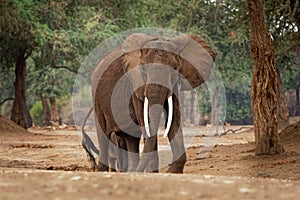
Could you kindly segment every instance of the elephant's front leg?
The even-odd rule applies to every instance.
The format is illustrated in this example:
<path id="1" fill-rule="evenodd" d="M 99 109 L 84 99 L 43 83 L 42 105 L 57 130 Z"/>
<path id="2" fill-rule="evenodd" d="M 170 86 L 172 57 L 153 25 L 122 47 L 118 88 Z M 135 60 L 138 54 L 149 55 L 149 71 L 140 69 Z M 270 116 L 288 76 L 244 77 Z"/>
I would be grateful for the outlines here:
<path id="1" fill-rule="evenodd" d="M 183 173 L 184 166 L 186 162 L 186 153 L 185 151 L 183 137 L 181 125 L 181 121 L 180 108 L 178 99 L 174 96 L 174 109 L 173 122 L 171 126 L 171 128 L 169 132 L 168 137 L 171 147 L 172 152 L 172 156 L 173 156 L 171 165 L 167 171 L 169 173 Z"/>

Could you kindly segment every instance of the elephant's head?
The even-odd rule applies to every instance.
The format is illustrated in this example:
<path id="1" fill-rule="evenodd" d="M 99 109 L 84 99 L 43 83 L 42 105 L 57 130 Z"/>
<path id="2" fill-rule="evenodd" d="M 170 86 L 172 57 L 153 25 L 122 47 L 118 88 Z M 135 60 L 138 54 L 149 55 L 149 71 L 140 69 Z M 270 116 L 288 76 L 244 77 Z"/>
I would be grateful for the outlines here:
<path id="1" fill-rule="evenodd" d="M 196 36 L 188 36 L 186 35 L 175 37 L 169 40 L 138 33 L 128 36 L 122 47 L 125 52 L 122 57 L 123 67 L 124 72 L 127 73 L 129 78 L 133 85 L 134 93 L 140 100 L 144 102 L 144 120 L 147 134 L 150 135 L 149 130 L 147 132 L 148 123 L 148 109 L 153 106 L 153 111 L 149 113 L 151 124 L 150 131 L 156 133 L 158 127 L 162 106 L 154 106 L 155 104 L 162 105 L 167 101 L 169 106 L 168 111 L 168 121 L 165 135 L 170 129 L 173 112 L 173 104 L 172 99 L 173 89 L 180 84 L 181 90 L 189 90 L 198 86 L 203 83 L 208 77 L 213 66 L 215 56 L 210 47 L 200 38 Z"/>

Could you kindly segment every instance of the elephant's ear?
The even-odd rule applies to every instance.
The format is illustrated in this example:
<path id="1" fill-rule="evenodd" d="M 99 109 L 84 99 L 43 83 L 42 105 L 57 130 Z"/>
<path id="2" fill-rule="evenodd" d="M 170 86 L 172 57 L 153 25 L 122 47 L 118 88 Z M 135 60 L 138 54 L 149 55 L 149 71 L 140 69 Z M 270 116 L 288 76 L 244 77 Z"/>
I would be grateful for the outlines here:
<path id="1" fill-rule="evenodd" d="M 139 33 L 135 33 L 126 38 L 126 39 L 122 45 L 123 54 L 122 59 L 124 70 L 125 72 L 128 71 L 133 68 L 142 64 L 141 61 L 141 50 L 145 44 L 149 42 L 150 41 L 156 40 L 159 38 L 152 36 L 147 35 L 145 34 Z"/>
<path id="2" fill-rule="evenodd" d="M 205 82 L 209 76 L 215 60 L 215 55 L 212 50 L 206 42 L 198 36 L 193 36 L 184 35 L 175 37 L 170 40 L 176 44 L 181 47 L 180 53 L 181 61 L 181 65 L 178 69 L 182 76 L 181 83 L 181 90 L 189 90 L 198 86 Z"/>

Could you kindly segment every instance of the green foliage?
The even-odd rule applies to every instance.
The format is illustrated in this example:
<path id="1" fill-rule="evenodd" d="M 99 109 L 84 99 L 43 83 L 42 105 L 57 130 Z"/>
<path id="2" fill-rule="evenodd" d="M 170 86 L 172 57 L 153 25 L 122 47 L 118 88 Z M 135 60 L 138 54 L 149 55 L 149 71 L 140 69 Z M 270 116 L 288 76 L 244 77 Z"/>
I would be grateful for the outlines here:
<path id="1" fill-rule="evenodd" d="M 207 41 L 217 55 L 216 63 L 221 73 L 226 88 L 227 98 L 227 119 L 239 119 L 251 116 L 250 94 L 252 65 L 250 47 L 250 35 L 248 23 L 248 9 L 246 1 L 214 1 L 206 0 L 202 1 L 188 0 L 155 0 L 125 1 L 121 0 L 111 1 L 107 0 L 75 1 L 62 0 L 58 1 L 14 0 L 0 0 L 0 71 L 1 75 L 0 84 L 0 100 L 13 95 L 13 69 L 16 55 L 20 49 L 24 49 L 28 57 L 27 62 L 27 100 L 30 107 L 38 100 L 41 93 L 45 93 L 48 97 L 53 96 L 60 98 L 67 98 L 71 96 L 73 81 L 77 71 L 87 54 L 98 44 L 103 40 L 121 31 L 134 28 L 151 26 L 168 28 L 190 34 L 197 34 Z M 276 57 L 276 65 L 281 74 L 285 89 L 295 89 L 300 77 L 299 62 L 299 54 L 300 40 L 299 36 L 300 16 L 299 1 L 273 0 L 266 0 L 264 4 L 266 20 L 273 38 Z M 197 96 L 200 107 L 200 112 L 204 114 L 210 111 L 209 95 L 205 91 Z M 89 73 L 83 72 L 89 78 Z"/>
<path id="2" fill-rule="evenodd" d="M 203 85 L 199 87 L 197 92 L 196 95 L 198 103 L 197 105 L 199 106 L 199 113 L 203 116 L 205 116 L 205 114 L 209 114 L 211 111 L 210 95 L 208 90 L 206 86 L 204 85 Z"/>
<path id="3" fill-rule="evenodd" d="M 39 100 L 40 101 L 36 101 L 35 103 L 30 110 L 31 111 L 29 111 L 32 118 L 34 124 L 37 125 L 42 125 L 43 120 L 42 116 L 43 112 L 42 102 Z"/>
<path id="4" fill-rule="evenodd" d="M 72 90 L 73 81 L 75 76 L 75 74 L 68 71 L 69 70 L 61 69 L 46 68 L 44 69 L 37 69 L 34 67 L 33 69 L 29 68 L 29 72 L 27 80 L 28 80 L 28 87 L 27 91 L 31 94 L 31 97 L 34 93 L 39 98 L 41 94 L 45 94 L 47 98 L 48 97 L 55 97 L 59 98 L 66 95 L 71 96 Z"/>
<path id="5" fill-rule="evenodd" d="M 226 115 L 227 121 L 237 121 L 243 119 L 251 118 L 252 117 L 251 106 L 251 100 L 250 93 L 248 92 L 243 92 L 229 88 L 227 88 L 226 92 L 227 102 L 227 106 Z"/>

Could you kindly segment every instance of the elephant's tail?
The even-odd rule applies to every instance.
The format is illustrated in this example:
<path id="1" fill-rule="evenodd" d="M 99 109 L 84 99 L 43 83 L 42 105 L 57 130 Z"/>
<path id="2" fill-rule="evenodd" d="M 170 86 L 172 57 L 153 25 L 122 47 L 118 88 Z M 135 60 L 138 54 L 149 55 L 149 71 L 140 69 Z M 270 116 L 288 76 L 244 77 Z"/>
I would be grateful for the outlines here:
<path id="1" fill-rule="evenodd" d="M 95 158 L 95 156 L 99 156 L 99 151 L 96 147 L 91 139 L 87 134 L 84 129 L 84 128 L 86 124 L 87 120 L 92 112 L 93 111 L 93 107 L 92 106 L 88 112 L 87 116 L 86 116 L 82 125 L 82 145 L 86 152 L 93 169 L 94 170 L 95 170 L 97 166 Z"/>

